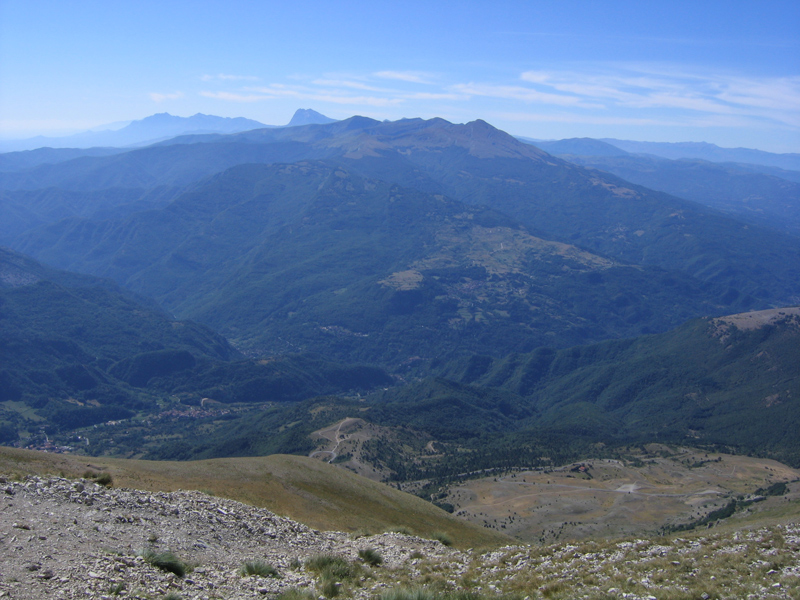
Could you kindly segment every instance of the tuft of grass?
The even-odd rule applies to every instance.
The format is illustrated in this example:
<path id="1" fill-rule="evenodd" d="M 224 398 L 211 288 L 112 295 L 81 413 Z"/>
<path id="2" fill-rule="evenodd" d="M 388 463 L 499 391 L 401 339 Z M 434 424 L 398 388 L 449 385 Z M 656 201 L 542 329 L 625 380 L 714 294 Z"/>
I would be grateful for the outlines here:
<path id="1" fill-rule="evenodd" d="M 145 549 L 140 554 L 146 562 L 166 572 L 170 572 L 181 578 L 184 577 L 188 569 L 186 564 L 182 561 L 173 553 L 169 551 L 158 553 L 150 549 Z"/>
<path id="2" fill-rule="evenodd" d="M 377 566 L 383 563 L 383 558 L 378 551 L 372 548 L 366 548 L 358 551 L 358 555 L 361 560 L 367 564 L 371 566 Z"/>
<path id="3" fill-rule="evenodd" d="M 453 542 L 452 538 L 447 534 L 443 532 L 436 532 L 432 534 L 431 539 L 436 540 L 446 546 L 452 546 Z"/>
<path id="4" fill-rule="evenodd" d="M 305 566 L 308 570 L 319 573 L 325 568 L 332 564 L 336 563 L 340 561 L 347 562 L 341 557 L 330 554 L 319 554 L 306 559 Z"/>
<path id="5" fill-rule="evenodd" d="M 321 594 L 327 597 L 333 597 L 341 591 L 340 586 L 336 586 L 332 585 L 357 579 L 361 572 L 361 567 L 348 561 L 342 557 L 329 554 L 321 554 L 310 558 L 306 561 L 305 565 L 308 570 L 318 574 L 321 581 Z"/>
<path id="6" fill-rule="evenodd" d="M 165 595 L 163 600 L 182 600 L 181 596 L 174 592 L 170 592 L 166 596 Z"/>
<path id="7" fill-rule="evenodd" d="M 122 582 L 120 582 L 110 586 L 109 590 L 109 594 L 116 596 L 120 595 L 125 589 L 125 584 Z"/>
<path id="8" fill-rule="evenodd" d="M 434 593 L 427 589 L 423 588 L 395 588 L 385 592 L 380 596 L 380 600 L 435 600 L 436 597 Z"/>
<path id="9" fill-rule="evenodd" d="M 330 554 L 320 554 L 312 557 L 307 560 L 305 564 L 306 568 L 321 575 L 328 573 L 335 576 L 339 579 L 347 579 L 352 577 L 352 564 L 342 557 Z"/>
<path id="10" fill-rule="evenodd" d="M 106 472 L 107 473 L 103 473 L 96 477 L 95 482 L 105 487 L 111 487 L 113 483 L 113 479 L 111 474 Z"/>
<path id="11" fill-rule="evenodd" d="M 462 590 L 458 590 L 449 592 L 442 597 L 442 600 L 483 600 L 483 596 L 477 592 Z M 517 600 L 517 596 L 495 596 L 495 600 Z"/>
<path id="12" fill-rule="evenodd" d="M 333 598 L 339 595 L 341 591 L 341 583 L 337 581 L 330 579 L 324 579 L 319 589 L 320 594 L 326 598 Z"/>
<path id="13" fill-rule="evenodd" d="M 106 487 L 110 487 L 113 483 L 113 478 L 109 472 L 100 473 L 93 471 L 88 470 L 83 472 L 82 477 L 84 479 L 89 479 L 93 480 L 97 483 Z"/>
<path id="14" fill-rule="evenodd" d="M 241 576 L 254 576 L 280 578 L 280 574 L 274 566 L 259 560 L 251 560 L 245 562 L 240 569 L 239 572 Z"/>
<path id="15" fill-rule="evenodd" d="M 276 597 L 276 600 L 316 600 L 315 596 L 311 592 L 306 589 L 295 588 L 291 588 L 284 591 Z"/>

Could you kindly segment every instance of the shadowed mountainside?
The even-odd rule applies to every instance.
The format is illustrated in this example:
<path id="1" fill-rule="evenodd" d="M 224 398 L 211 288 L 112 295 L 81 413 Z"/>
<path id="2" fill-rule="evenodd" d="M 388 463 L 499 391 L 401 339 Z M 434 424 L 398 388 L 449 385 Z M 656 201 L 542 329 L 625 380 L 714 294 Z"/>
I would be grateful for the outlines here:
<path id="1" fill-rule="evenodd" d="M 197 406 L 205 396 L 222 403 L 282 402 L 302 400 L 316 395 L 368 389 L 377 385 L 390 385 L 394 381 L 384 372 L 376 367 L 342 365 L 311 356 L 285 356 L 263 361 L 245 360 L 226 340 L 203 325 L 187 321 L 177 321 L 109 281 L 87 276 L 58 271 L 15 253 L 0 248 L 0 443 L 14 442 L 22 431 L 30 435 L 42 430 L 51 435 L 104 422 L 162 411 L 179 399 L 188 406 Z"/>

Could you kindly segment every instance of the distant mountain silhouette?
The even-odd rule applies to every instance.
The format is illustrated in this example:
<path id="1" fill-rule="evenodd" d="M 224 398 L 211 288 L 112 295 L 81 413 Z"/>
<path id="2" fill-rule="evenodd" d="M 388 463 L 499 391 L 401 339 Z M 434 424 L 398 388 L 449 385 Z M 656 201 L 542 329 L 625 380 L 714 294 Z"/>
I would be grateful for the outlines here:
<path id="1" fill-rule="evenodd" d="M 328 124 L 337 121 L 311 109 L 298 109 L 287 126 L 290 127 L 314 124 Z"/>
<path id="2" fill-rule="evenodd" d="M 185 134 L 220 133 L 235 133 L 269 126 L 256 121 L 240 117 L 228 118 L 198 113 L 190 117 L 180 117 L 164 113 L 160 113 L 132 122 L 119 130 L 88 131 L 64 137 L 49 137 L 39 136 L 29 139 L 0 142 L 0 151 L 9 152 L 47 147 L 54 148 L 74 148 L 139 146 Z"/>
<path id="3" fill-rule="evenodd" d="M 559 140 L 535 140 L 530 138 L 518 137 L 518 139 L 524 142 L 535 146 L 553 155 L 609 156 L 627 156 L 629 153 L 609 143 L 591 138 L 575 138 Z"/>
<path id="4" fill-rule="evenodd" d="M 742 222 L 697 204 L 638 187 L 612 175 L 571 164 L 524 143 L 480 120 L 458 125 L 439 119 L 407 119 L 386 123 L 360 116 L 324 125 L 257 129 L 231 135 L 212 134 L 181 137 L 179 143 L 152 146 L 111 156 L 84 157 L 16 172 L 0 173 L 0 187 L 9 193 L 6 213 L 17 224 L 4 243 L 46 262 L 125 280 L 134 275 L 127 269 L 114 275 L 107 271 L 109 255 L 91 250 L 101 240 L 77 222 L 55 223 L 47 209 L 50 196 L 41 196 L 41 190 L 51 187 L 78 192 L 99 192 L 113 188 L 140 189 L 140 195 L 126 197 L 124 206 L 116 204 L 114 210 L 128 215 L 137 202 L 165 199 L 145 194 L 145 190 L 185 188 L 240 164 L 282 164 L 313 160 L 333 161 L 356 175 L 476 205 L 487 206 L 510 217 L 537 236 L 571 244 L 618 261 L 675 270 L 724 291 L 712 293 L 728 311 L 762 308 L 796 302 L 800 248 L 796 237 Z M 72 215 L 92 218 L 96 213 L 95 196 L 77 204 Z"/>
<path id="5" fill-rule="evenodd" d="M 726 162 L 749 163 L 774 167 L 791 170 L 800 170 L 800 154 L 794 153 L 780 154 L 745 148 L 723 148 L 716 145 L 704 142 L 681 142 L 677 143 L 657 142 L 644 142 L 606 138 L 600 140 L 630 153 L 649 154 L 671 159 L 692 158 L 701 159 L 713 162 Z"/>
<path id="6" fill-rule="evenodd" d="M 40 136 L 19 140 L 9 140 L 0 142 L 0 152 L 8 153 L 46 148 L 70 149 L 112 147 L 116 148 L 142 146 L 184 135 L 215 134 L 227 134 L 243 132 L 248 130 L 280 127 L 241 117 L 231 118 L 198 113 L 190 117 L 181 117 L 162 112 L 139 120 L 133 121 L 121 128 L 94 129 L 72 135 L 60 137 L 50 137 Z M 298 109 L 286 127 L 292 127 L 313 124 L 329 124 L 337 121 L 311 109 Z M 24 166 L 20 163 L 30 162 L 30 166 L 44 162 L 59 162 L 67 158 L 60 156 L 56 157 L 50 155 L 49 160 L 41 160 L 42 157 L 14 157 L 14 167 Z M 0 161 L 0 170 L 4 170 L 4 164 Z"/>

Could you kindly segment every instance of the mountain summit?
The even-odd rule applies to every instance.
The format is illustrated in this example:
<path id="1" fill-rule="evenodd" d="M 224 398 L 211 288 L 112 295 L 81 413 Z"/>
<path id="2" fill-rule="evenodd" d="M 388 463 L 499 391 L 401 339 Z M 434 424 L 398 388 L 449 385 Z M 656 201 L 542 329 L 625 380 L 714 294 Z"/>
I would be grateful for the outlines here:
<path id="1" fill-rule="evenodd" d="M 314 124 L 329 124 L 337 121 L 311 109 L 298 109 L 294 114 L 287 126 L 291 127 Z"/>

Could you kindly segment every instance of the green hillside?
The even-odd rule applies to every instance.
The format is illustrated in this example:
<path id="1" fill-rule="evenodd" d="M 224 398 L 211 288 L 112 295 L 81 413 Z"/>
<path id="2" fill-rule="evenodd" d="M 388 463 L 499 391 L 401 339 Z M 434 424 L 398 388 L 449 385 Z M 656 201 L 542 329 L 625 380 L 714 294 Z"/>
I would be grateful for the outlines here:
<path id="1" fill-rule="evenodd" d="M 407 159 L 442 185 L 445 193 L 464 202 L 489 206 L 511 216 L 527 227 L 552 239 L 562 240 L 618 260 L 679 271 L 704 282 L 712 283 L 726 290 L 719 301 L 746 309 L 791 302 L 797 293 L 797 283 L 800 279 L 800 241 L 795 237 L 741 222 L 694 203 L 636 186 L 614 176 L 571 166 L 552 157 L 553 163 L 506 157 L 478 157 L 458 148 L 445 151 L 410 153 Z M 352 168 L 363 169 L 355 159 Z M 369 165 L 362 172 L 370 173 Z"/>
<path id="2" fill-rule="evenodd" d="M 62 223 L 38 234 L 36 245 L 49 240 L 39 256 L 60 266 L 111 277 L 140 294 L 153 298 L 178 316 L 203 322 L 228 337 L 239 347 L 259 356 L 312 351 L 344 362 L 377 363 L 397 368 L 407 361 L 483 351 L 499 356 L 510 351 L 525 352 L 542 345 L 564 346 L 668 329 L 695 315 L 722 312 L 724 289 L 703 284 L 679 273 L 621 263 L 567 244 L 541 239 L 502 213 L 356 175 L 328 163 L 307 162 L 294 165 L 243 165 L 214 176 L 161 210 L 138 213 L 123 220 L 88 223 Z"/>
<path id="3" fill-rule="evenodd" d="M 256 130 L 230 136 L 187 136 L 158 145 L 107 156 L 85 156 L 0 174 L 0 231 L 14 247 L 50 264 L 115 280 L 118 284 L 60 272 L 15 256 L 2 271 L 3 435 L 66 436 L 86 425 L 123 421 L 93 430 L 90 452 L 182 458 L 311 451 L 313 431 L 345 418 L 358 418 L 391 432 L 384 445 L 371 440 L 363 454 L 397 478 L 450 475 L 476 469 L 565 458 L 655 439 L 723 446 L 796 460 L 797 444 L 787 424 L 796 423 L 796 341 L 792 319 L 714 337 L 716 322 L 689 319 L 796 304 L 800 289 L 800 238 L 555 158 L 480 121 L 456 125 L 440 119 L 385 122 L 357 117 L 329 124 Z M 257 359 L 243 360 L 225 340 Z"/>
<path id="4" fill-rule="evenodd" d="M 611 173 L 628 181 L 706 205 L 748 222 L 769 227 L 795 235 L 800 234 L 800 183 L 767 174 L 749 171 L 742 167 L 723 165 L 697 160 L 670 160 L 659 157 L 630 156 L 564 156 L 564 158 L 582 166 L 594 168 Z"/>
<path id="5" fill-rule="evenodd" d="M 53 186 L 69 190 L 190 186 L 213 174 L 244 163 L 287 163 L 311 159 L 328 158 L 363 176 L 431 193 L 441 193 L 465 203 L 483 205 L 501 211 L 540 237 L 567 242 L 621 261 L 675 270 L 722 288 L 720 301 L 734 311 L 789 304 L 797 294 L 796 282 L 800 280 L 800 243 L 796 238 L 732 219 L 712 209 L 631 184 L 612 175 L 585 169 L 548 155 L 480 121 L 457 126 L 441 119 L 410 119 L 383 123 L 360 116 L 326 125 L 256 130 L 229 136 L 186 136 L 165 144 L 105 157 L 86 157 L 12 173 L 0 174 L 0 190 L 30 190 Z M 45 254 L 67 231 L 59 228 L 14 240 L 14 247 L 47 261 Z M 99 248 L 95 254 L 80 257 L 80 269 L 97 273 L 94 261 L 111 258 Z M 101 242 L 106 230 L 86 223 L 72 225 Z"/>
<path id="6" fill-rule="evenodd" d="M 494 468 L 529 467 L 563 464 L 589 456 L 616 458 L 620 448 L 654 441 L 765 456 L 800 466 L 800 440 L 795 433 L 800 414 L 800 309 L 794 308 L 691 321 L 669 333 L 563 349 L 542 348 L 528 354 L 517 354 L 501 359 L 478 355 L 443 367 L 440 377 L 375 392 L 362 399 L 321 398 L 268 411 L 255 418 L 237 420 L 202 441 L 187 440 L 153 449 L 152 458 L 180 455 L 187 458 L 291 452 L 308 453 L 316 447 L 310 434 L 350 416 L 380 427 L 371 439 L 357 445 L 359 462 L 371 464 L 387 478 L 403 481 L 425 478 L 440 478 Z"/>
<path id="7" fill-rule="evenodd" d="M 27 231 L 66 219 L 86 219 L 94 221 L 107 219 L 122 218 L 132 213 L 166 206 L 177 194 L 181 189 L 162 186 L 150 189 L 131 189 L 112 188 L 94 191 L 78 192 L 54 188 L 14 191 L 0 191 L 0 243 L 8 244 Z"/>
<path id="8" fill-rule="evenodd" d="M 672 332 L 630 340 L 610 342 L 564 350 L 542 349 L 526 355 L 516 355 L 498 360 L 479 356 L 452 366 L 447 374 L 464 383 L 508 390 L 528 399 L 537 414 L 523 426 L 552 433 L 572 434 L 596 439 L 663 440 L 688 443 L 719 444 L 747 452 L 764 452 L 796 465 L 800 463 L 800 443 L 795 430 L 800 417 L 800 310 L 792 308 L 690 322 Z"/>
<path id="9" fill-rule="evenodd" d="M 337 393 L 389 385 L 394 381 L 383 371 L 374 367 L 342 365 L 311 356 L 286 356 L 267 361 L 245 360 L 226 340 L 204 326 L 188 321 L 177 321 L 106 280 L 57 271 L 15 253 L 0 249 L 0 444 L 45 433 L 67 435 L 75 429 L 109 421 L 143 416 L 167 410 L 177 402 L 186 406 L 198 406 L 204 397 L 220 403 L 256 403 L 297 401 L 320 394 Z"/>

